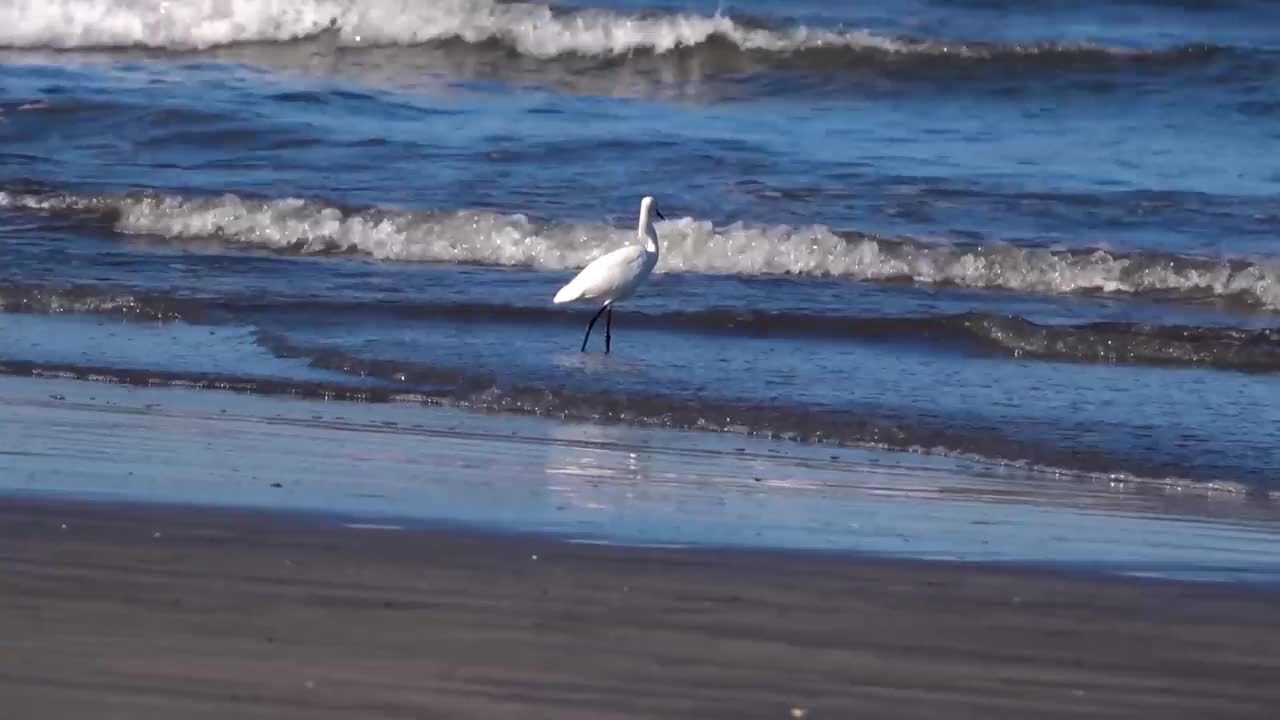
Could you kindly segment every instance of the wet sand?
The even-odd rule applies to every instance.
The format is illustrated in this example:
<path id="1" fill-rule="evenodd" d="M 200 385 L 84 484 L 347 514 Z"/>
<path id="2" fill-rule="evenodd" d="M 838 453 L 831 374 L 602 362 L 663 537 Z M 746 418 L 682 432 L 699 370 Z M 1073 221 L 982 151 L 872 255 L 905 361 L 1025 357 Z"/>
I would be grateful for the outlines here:
<path id="1" fill-rule="evenodd" d="M 1272 717 L 1280 699 L 1280 591 L 1237 586 L 1137 580 L 1018 569 L 826 555 L 622 547 L 565 543 L 546 537 L 454 531 L 356 529 L 332 517 L 10 498 L 0 501 L 0 691 L 9 716 L 38 718 L 518 718 L 745 717 L 807 718 Z"/>
<path id="2" fill-rule="evenodd" d="M 827 550 L 910 558 L 1028 563 L 1178 579 L 1280 582 L 1280 502 L 1211 490 L 1070 479 L 971 465 L 950 458 L 782 442 L 732 435 L 559 422 L 546 418 L 478 413 L 400 403 L 323 402 L 195 389 L 131 387 L 62 379 L 0 378 L 0 494 L 32 494 L 381 517 L 394 516 L 413 524 L 450 524 L 636 544 L 663 544 Z"/>

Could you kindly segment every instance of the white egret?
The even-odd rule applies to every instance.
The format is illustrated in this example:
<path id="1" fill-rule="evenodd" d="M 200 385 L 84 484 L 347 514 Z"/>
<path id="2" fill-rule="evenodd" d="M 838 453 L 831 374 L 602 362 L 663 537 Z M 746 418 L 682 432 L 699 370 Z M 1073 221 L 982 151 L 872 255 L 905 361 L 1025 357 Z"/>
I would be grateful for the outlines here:
<path id="1" fill-rule="evenodd" d="M 610 353 L 612 307 L 616 302 L 629 298 L 651 273 L 659 259 L 658 239 L 650 218 L 651 209 L 659 218 L 666 219 L 657 209 L 651 196 L 646 196 L 641 200 L 637 235 L 645 245 L 631 245 L 615 250 L 596 259 L 590 263 L 555 295 L 554 302 L 558 304 L 579 301 L 602 302 L 601 306 L 588 325 L 580 351 L 585 352 L 591 331 L 601 314 L 607 313 L 605 352 Z"/>

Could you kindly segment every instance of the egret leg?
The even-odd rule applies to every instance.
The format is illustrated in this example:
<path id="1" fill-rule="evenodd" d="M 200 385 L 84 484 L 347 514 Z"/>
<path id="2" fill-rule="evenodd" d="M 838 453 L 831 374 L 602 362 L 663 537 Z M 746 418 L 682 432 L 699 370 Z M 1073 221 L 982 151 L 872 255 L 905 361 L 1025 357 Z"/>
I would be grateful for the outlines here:
<path id="1" fill-rule="evenodd" d="M 607 355 L 610 351 L 611 337 L 612 306 L 609 304 L 606 316 L 606 338 L 605 351 Z"/>
<path id="2" fill-rule="evenodd" d="M 582 345 L 581 351 L 585 352 L 588 340 L 593 327 L 600 316 L 602 314 L 609 308 L 609 305 L 603 305 L 600 309 L 592 318 L 587 328 Z"/>

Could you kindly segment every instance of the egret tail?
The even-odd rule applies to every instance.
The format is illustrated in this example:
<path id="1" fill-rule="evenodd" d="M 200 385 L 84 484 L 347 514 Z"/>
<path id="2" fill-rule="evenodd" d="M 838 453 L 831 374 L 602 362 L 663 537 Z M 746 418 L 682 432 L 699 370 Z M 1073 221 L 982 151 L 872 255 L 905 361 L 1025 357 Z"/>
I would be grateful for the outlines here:
<path id="1" fill-rule="evenodd" d="M 552 301 L 557 304 L 572 302 L 581 298 L 582 291 L 576 282 L 570 282 L 558 291 Z"/>

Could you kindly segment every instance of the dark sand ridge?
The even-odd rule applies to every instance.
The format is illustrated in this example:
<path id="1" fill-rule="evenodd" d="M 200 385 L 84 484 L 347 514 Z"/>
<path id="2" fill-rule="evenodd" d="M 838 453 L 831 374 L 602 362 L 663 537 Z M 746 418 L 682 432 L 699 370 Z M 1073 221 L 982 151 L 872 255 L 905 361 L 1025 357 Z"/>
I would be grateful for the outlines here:
<path id="1" fill-rule="evenodd" d="M 322 517 L 13 499 L 0 501 L 0 687 L 6 718 L 434 718 L 792 717 L 798 707 L 810 718 L 1029 718 L 1033 717 L 1272 718 L 1280 698 L 1280 624 L 1274 591 L 1215 585 L 1116 579 L 958 564 L 865 560 L 816 555 L 633 548 L 565 544 L 547 538 L 438 531 L 386 531 L 344 528 Z"/>

